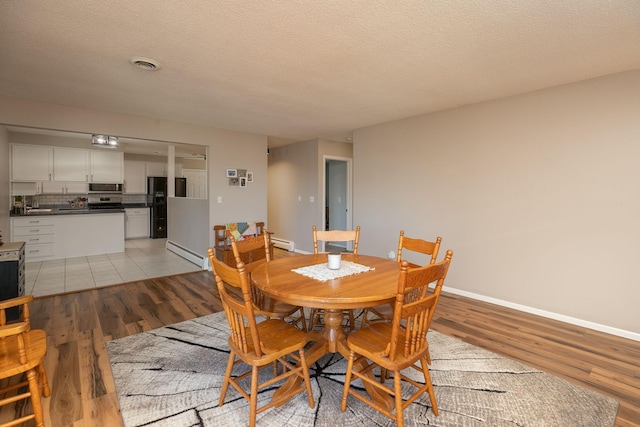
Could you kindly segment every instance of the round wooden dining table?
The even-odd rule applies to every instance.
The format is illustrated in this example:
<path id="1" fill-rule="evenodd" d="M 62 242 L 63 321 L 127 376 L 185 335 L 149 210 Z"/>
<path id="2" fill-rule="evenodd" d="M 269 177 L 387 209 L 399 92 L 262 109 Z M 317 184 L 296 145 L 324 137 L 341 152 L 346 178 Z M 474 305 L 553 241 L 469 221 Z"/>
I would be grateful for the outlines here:
<path id="1" fill-rule="evenodd" d="M 252 284 L 273 297 L 288 303 L 305 307 L 324 309 L 324 331 L 320 333 L 313 331 L 308 331 L 309 339 L 315 344 L 305 351 L 306 364 L 311 365 L 325 354 L 338 352 L 348 359 L 349 354 L 345 334 L 342 328 L 344 310 L 370 307 L 394 301 L 397 293 L 399 266 L 396 261 L 378 257 L 362 255 L 342 254 L 342 261 L 348 261 L 372 268 L 368 271 L 331 280 L 322 281 L 291 271 L 298 268 L 321 264 L 327 265 L 328 253 L 281 258 L 265 263 L 254 270 L 251 275 Z M 365 387 L 371 396 L 380 404 L 388 408 L 393 408 L 393 400 L 387 395 L 382 395 L 379 390 L 365 383 Z M 272 398 L 276 399 L 279 393 L 297 385 L 297 379 L 292 377 Z"/>
<path id="2" fill-rule="evenodd" d="M 276 299 L 295 305 L 312 308 L 324 308 L 325 329 L 323 334 L 327 341 L 327 352 L 334 352 L 342 350 L 338 347 L 344 336 L 342 325 L 344 310 L 371 307 L 393 301 L 397 292 L 399 269 L 396 261 L 378 257 L 362 255 L 342 254 L 342 261 L 348 261 L 371 268 L 371 270 L 330 280 L 322 281 L 291 271 L 298 268 L 316 265 L 327 268 L 328 254 L 324 253 L 281 258 L 259 266 L 250 274 L 253 284 Z"/>

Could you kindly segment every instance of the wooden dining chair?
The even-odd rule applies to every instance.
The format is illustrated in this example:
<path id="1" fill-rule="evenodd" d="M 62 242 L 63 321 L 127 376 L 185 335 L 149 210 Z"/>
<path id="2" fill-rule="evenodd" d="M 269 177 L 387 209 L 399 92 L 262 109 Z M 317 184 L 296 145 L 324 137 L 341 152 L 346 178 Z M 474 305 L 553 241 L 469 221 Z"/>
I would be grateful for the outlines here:
<path id="1" fill-rule="evenodd" d="M 312 230 L 314 249 L 314 254 L 319 254 L 319 242 L 353 242 L 353 254 L 357 255 L 360 232 L 360 226 L 357 226 L 355 230 L 318 230 L 314 224 Z M 311 311 L 309 321 L 309 330 L 311 330 L 317 325 L 322 323 L 324 313 L 324 309 L 312 308 Z M 347 319 L 347 323 L 346 325 L 351 331 L 355 329 L 355 319 L 354 312 L 351 308 L 342 312 Z"/>
<path id="2" fill-rule="evenodd" d="M 236 264 L 242 261 L 245 265 L 245 269 L 250 278 L 251 272 L 258 266 L 271 261 L 270 247 L 271 245 L 270 236 L 267 230 L 263 229 L 262 235 L 246 238 L 237 242 L 232 235 L 230 241 Z M 286 303 L 270 297 L 255 286 L 251 285 L 251 293 L 255 312 L 268 318 L 277 318 L 281 319 L 292 318 L 292 325 L 300 325 L 301 329 L 306 331 L 307 327 L 305 315 L 303 307 Z"/>
<path id="3" fill-rule="evenodd" d="M 342 412 L 346 410 L 348 396 L 352 395 L 392 419 L 400 427 L 404 425 L 403 410 L 427 391 L 434 415 L 439 416 L 435 393 L 430 376 L 426 356 L 428 352 L 428 342 L 426 338 L 440 294 L 428 292 L 429 284 L 435 281 L 440 289 L 443 285 L 452 257 L 452 251 L 448 251 L 443 262 L 410 269 L 408 261 L 402 261 L 392 323 L 376 322 L 347 336 L 347 346 L 350 351 L 341 405 Z M 361 387 L 350 387 L 353 377 L 362 381 L 393 397 L 395 405 L 395 413 L 358 391 Z M 423 373 L 424 384 L 403 373 L 404 369 L 414 369 Z M 415 391 L 407 399 L 403 399 L 403 382 L 413 386 Z M 380 381 L 375 381 L 369 374 L 377 367 L 381 368 Z M 385 384 L 387 371 L 393 376 L 393 389 Z M 405 387 L 405 397 L 409 390 Z M 419 360 L 420 366 L 415 365 Z"/>
<path id="4" fill-rule="evenodd" d="M 33 300 L 32 294 L 3 301 L 0 301 L 0 380 L 5 380 L 19 376 L 18 382 L 12 381 L 6 381 L 7 385 L 0 390 L 0 407 L 17 402 L 24 399 L 29 399 L 33 410 L 31 414 L 23 415 L 11 421 L 0 423 L 0 426 L 15 426 L 34 419 L 36 427 L 44 427 L 44 420 L 41 396 L 47 397 L 51 395 L 43 362 L 46 351 L 46 335 L 44 330 L 36 329 L 31 329 L 28 303 Z M 17 306 L 21 313 L 17 322 L 7 323 L 6 311 Z"/>
<path id="5" fill-rule="evenodd" d="M 290 400 L 293 396 L 306 390 L 310 408 L 315 407 L 304 349 L 308 341 L 306 332 L 279 319 L 268 319 L 257 323 L 249 282 L 244 264 L 241 260 L 236 268 L 230 267 L 215 258 L 211 250 L 209 256 L 217 286 L 230 329 L 229 345 L 230 353 L 220 394 L 219 407 L 224 404 L 228 386 L 232 385 L 240 395 L 250 402 L 249 426 L 255 426 L 256 415 L 274 406 L 279 406 Z M 274 384 L 294 375 L 302 379 L 299 386 L 292 387 L 276 399 L 271 398 L 268 403 L 258 408 L 258 391 L 266 387 L 274 388 Z M 283 368 L 279 371 L 276 367 L 272 378 L 259 382 L 259 372 L 264 368 L 278 362 Z M 241 292 L 241 299 L 229 292 L 225 285 L 235 288 Z M 250 391 L 246 391 L 241 384 L 246 377 L 250 377 Z M 240 374 L 235 368 L 243 364 L 248 365 L 249 369 Z"/>
<path id="6" fill-rule="evenodd" d="M 418 264 L 409 262 L 410 267 L 435 263 L 439 250 L 442 238 L 438 237 L 432 242 L 417 238 L 412 238 L 404 236 L 404 230 L 400 230 L 396 259 L 398 263 L 404 260 L 403 255 L 403 250 L 407 250 L 413 253 L 422 261 L 427 261 L 427 263 Z M 393 317 L 393 304 L 389 303 L 374 307 L 364 309 L 362 320 L 362 327 L 366 326 L 369 321 L 369 315 L 376 316 L 370 320 L 377 321 L 381 320 L 390 321 Z"/>

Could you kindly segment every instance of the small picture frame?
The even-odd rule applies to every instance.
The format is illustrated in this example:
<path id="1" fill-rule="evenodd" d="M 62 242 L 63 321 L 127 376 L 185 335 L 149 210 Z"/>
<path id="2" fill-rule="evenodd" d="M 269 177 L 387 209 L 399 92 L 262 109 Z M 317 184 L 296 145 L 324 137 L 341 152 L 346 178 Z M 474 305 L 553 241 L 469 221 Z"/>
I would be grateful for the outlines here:
<path id="1" fill-rule="evenodd" d="M 247 187 L 247 178 L 245 177 L 240 177 L 239 180 L 239 186 L 242 188 Z"/>
<path id="2" fill-rule="evenodd" d="M 234 178 L 238 176 L 237 171 L 236 169 L 227 169 L 226 172 L 226 177 L 230 178 Z"/>
<path id="3" fill-rule="evenodd" d="M 237 169 L 237 176 L 240 177 L 246 177 L 246 173 L 247 173 L 246 169 Z"/>
<path id="4" fill-rule="evenodd" d="M 247 177 L 246 175 L 247 181 L 248 182 L 253 182 L 253 172 L 247 172 Z"/>
<path id="5" fill-rule="evenodd" d="M 229 185 L 232 186 L 238 186 L 239 184 L 239 178 L 235 177 L 231 177 L 230 179 L 229 177 Z"/>

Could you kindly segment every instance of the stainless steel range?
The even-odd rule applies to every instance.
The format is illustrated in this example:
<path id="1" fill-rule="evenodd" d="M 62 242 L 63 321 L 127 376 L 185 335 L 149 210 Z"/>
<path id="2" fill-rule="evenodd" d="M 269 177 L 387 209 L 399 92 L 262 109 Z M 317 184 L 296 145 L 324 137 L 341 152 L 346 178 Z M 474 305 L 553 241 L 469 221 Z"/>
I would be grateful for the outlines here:
<path id="1" fill-rule="evenodd" d="M 88 209 L 123 209 L 122 200 L 122 196 L 89 196 L 88 201 Z"/>

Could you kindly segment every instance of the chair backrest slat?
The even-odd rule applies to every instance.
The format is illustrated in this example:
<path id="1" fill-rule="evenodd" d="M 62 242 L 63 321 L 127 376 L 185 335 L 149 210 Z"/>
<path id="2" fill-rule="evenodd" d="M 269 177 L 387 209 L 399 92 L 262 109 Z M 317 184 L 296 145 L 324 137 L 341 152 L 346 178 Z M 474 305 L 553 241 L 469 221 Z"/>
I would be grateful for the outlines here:
<path id="1" fill-rule="evenodd" d="M 353 253 L 357 255 L 360 231 L 360 226 L 357 226 L 355 230 L 318 230 L 314 224 L 312 229 L 314 248 L 314 254 L 318 254 L 318 241 L 327 242 L 353 242 Z"/>
<path id="2" fill-rule="evenodd" d="M 247 274 L 250 274 L 258 266 L 264 263 L 271 261 L 270 252 L 270 236 L 267 230 L 263 229 L 262 235 L 250 237 L 236 242 L 232 235 L 230 241 L 236 264 L 244 263 Z M 261 307 L 265 296 L 259 289 L 254 286 L 250 286 L 251 297 L 256 307 Z M 255 254 L 259 258 L 254 258 Z"/>
<path id="3" fill-rule="evenodd" d="M 408 357 L 426 349 L 427 344 L 426 338 L 441 291 L 453 254 L 449 249 L 444 260 L 435 264 L 429 264 L 423 267 L 410 268 L 407 261 L 402 260 L 392 323 L 392 332 L 389 345 L 389 359 L 394 360 L 398 346 L 401 346 L 403 356 Z M 429 284 L 436 282 L 435 290 L 431 293 L 428 292 Z"/>
<path id="4" fill-rule="evenodd" d="M 245 268 L 249 274 L 258 266 L 265 262 L 270 262 L 271 258 L 270 249 L 270 236 L 266 229 L 264 229 L 261 235 L 249 237 L 236 242 L 232 235 L 229 239 L 235 259 L 236 265 L 241 261 L 245 264 Z"/>
<path id="5" fill-rule="evenodd" d="M 396 258 L 399 263 L 406 258 L 406 255 L 403 259 L 403 250 L 405 249 L 420 254 L 430 256 L 429 260 L 429 264 L 434 264 L 438 254 L 442 239 L 441 237 L 437 237 L 435 242 L 431 242 L 421 239 L 406 237 L 404 234 L 404 230 L 401 230 L 400 233 Z M 416 266 L 414 263 L 412 266 Z"/>
<path id="6" fill-rule="evenodd" d="M 230 328 L 230 340 L 240 351 L 246 354 L 253 351 L 257 357 L 262 357 L 262 350 L 260 346 L 260 339 L 256 322 L 250 286 L 244 264 L 241 260 L 235 268 L 231 267 L 216 259 L 213 249 L 209 248 L 208 252 L 210 262 Z M 241 300 L 230 294 L 227 285 L 240 291 L 242 296 Z"/>

